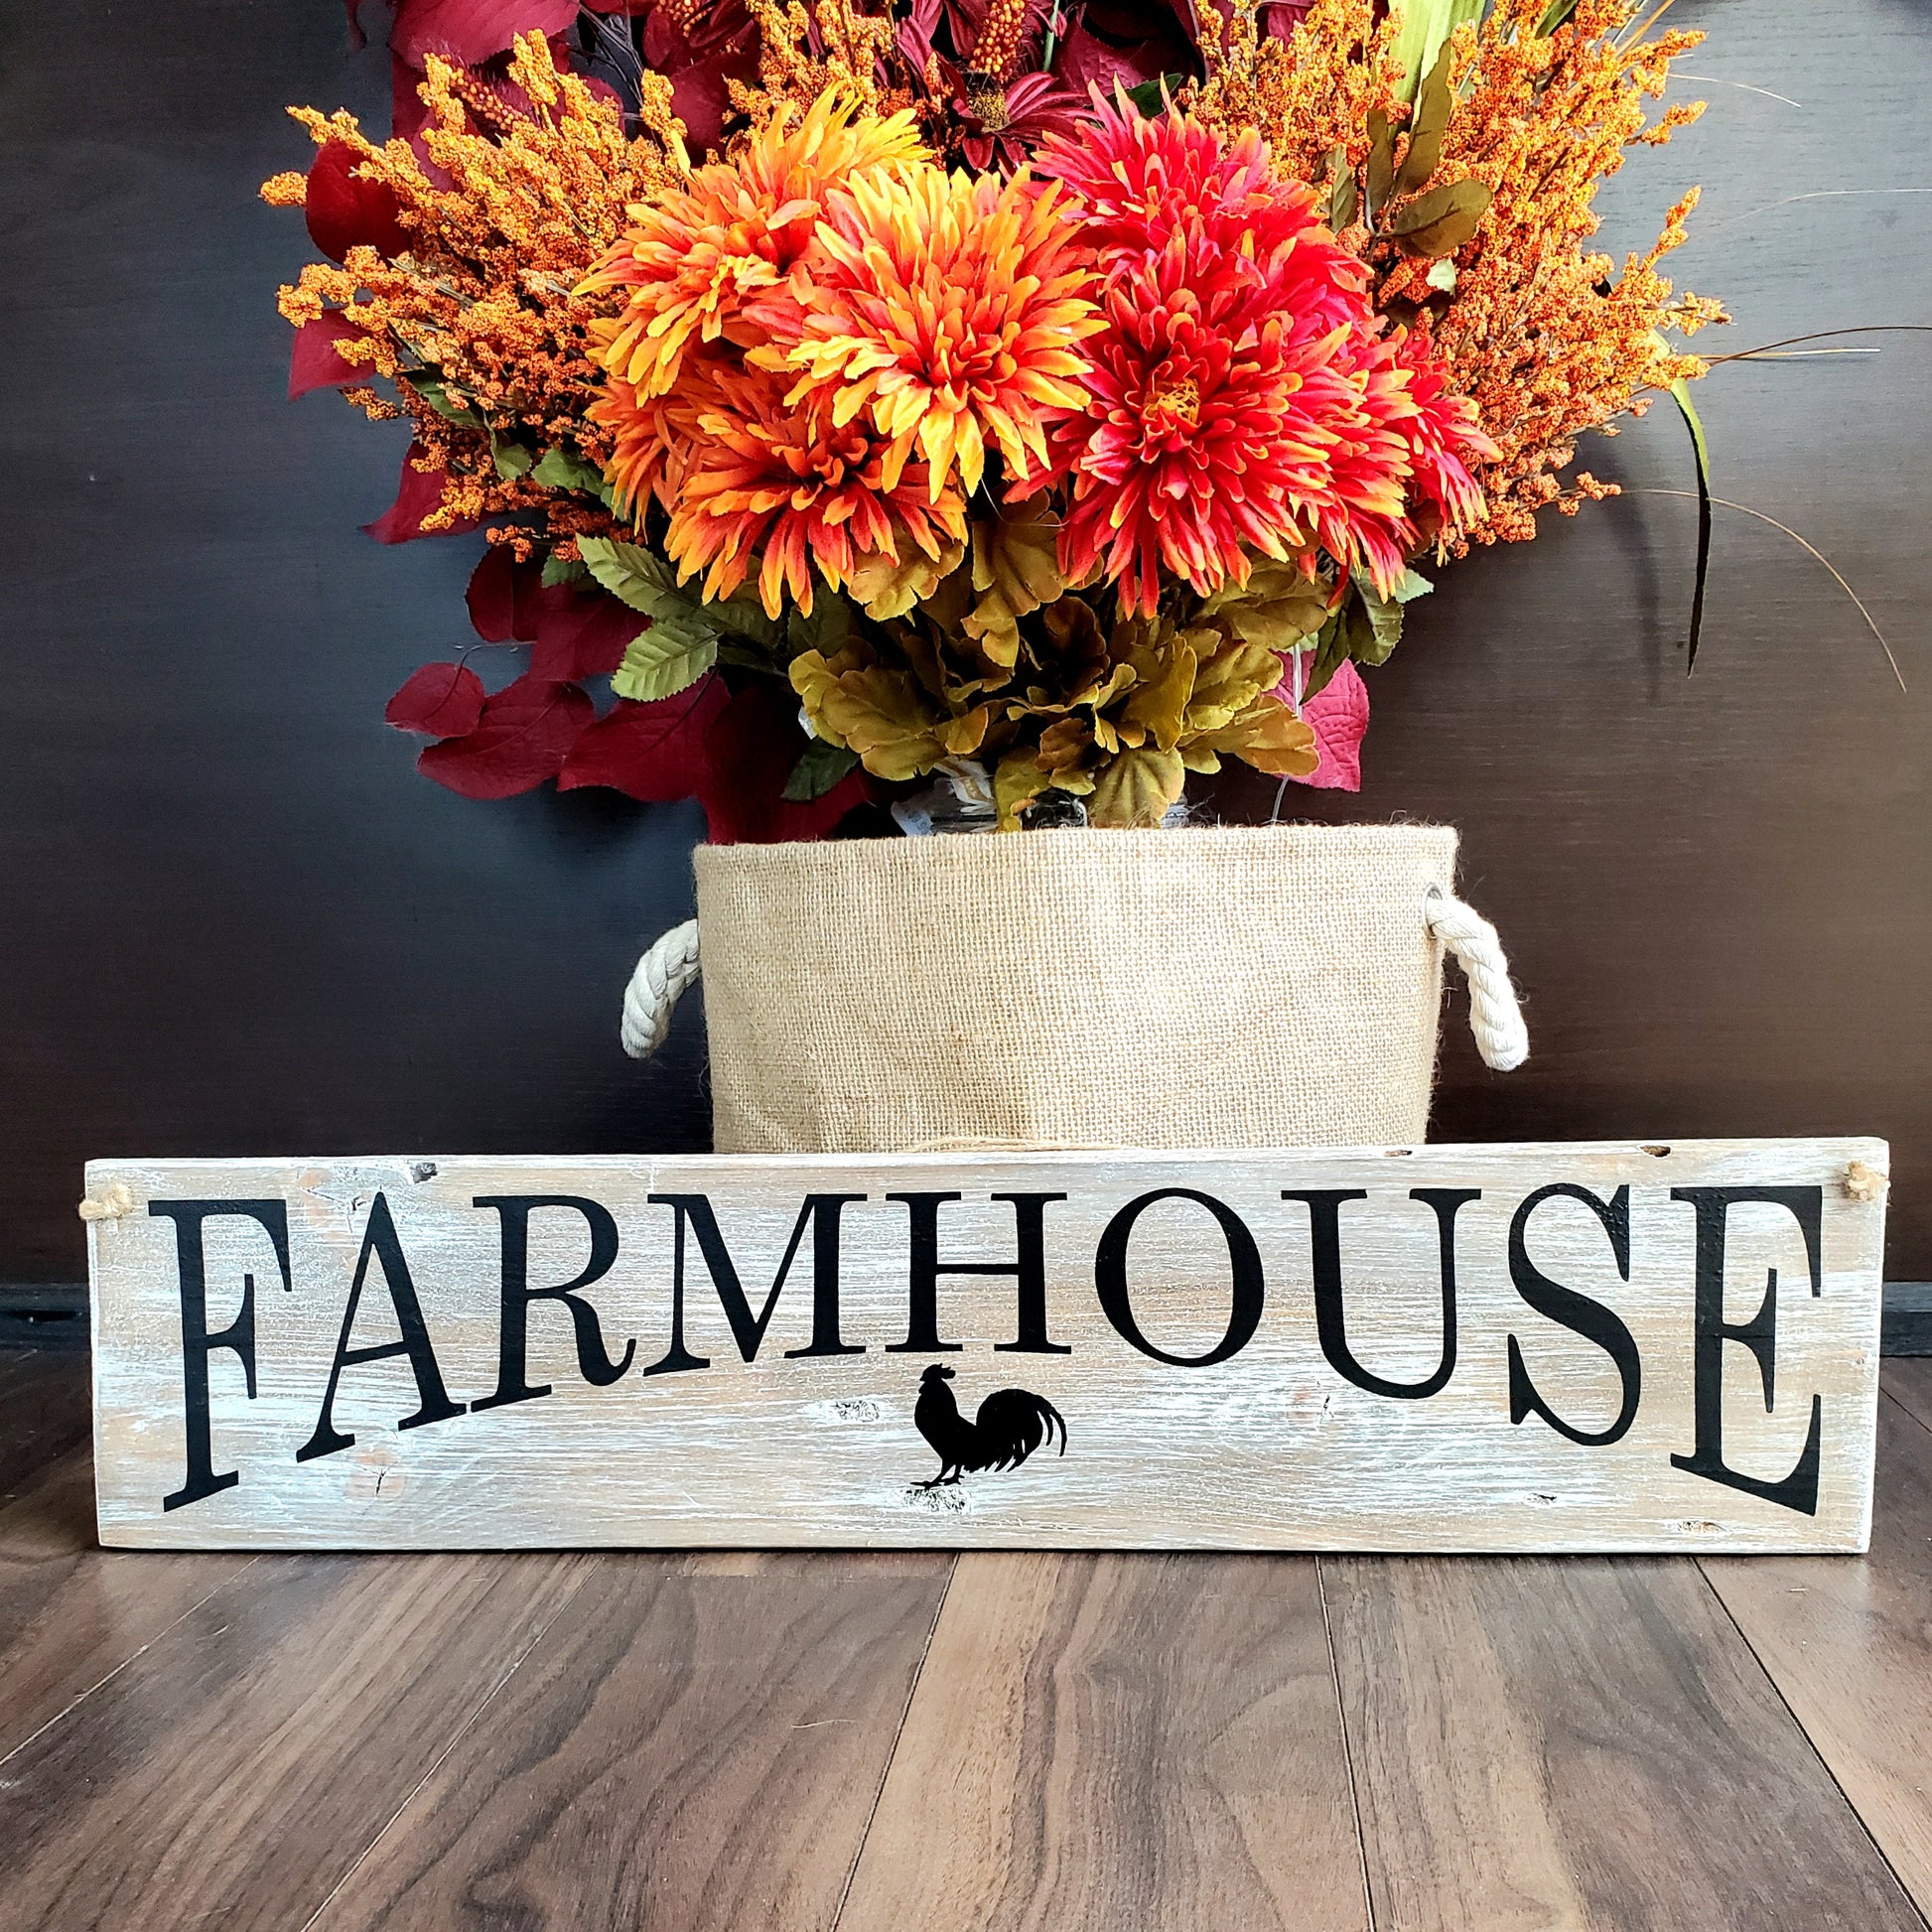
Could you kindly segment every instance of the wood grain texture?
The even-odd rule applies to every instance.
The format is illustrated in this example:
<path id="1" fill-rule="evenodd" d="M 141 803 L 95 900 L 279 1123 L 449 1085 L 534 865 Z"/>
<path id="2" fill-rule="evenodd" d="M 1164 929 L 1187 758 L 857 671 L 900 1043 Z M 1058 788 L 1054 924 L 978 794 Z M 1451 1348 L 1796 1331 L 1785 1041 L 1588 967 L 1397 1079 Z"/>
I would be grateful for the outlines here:
<path id="1" fill-rule="evenodd" d="M 89 1430 L 90 1406 L 86 1356 L 25 1351 L 0 1365 L 0 1501 L 18 1494 L 44 1466 L 85 1441 Z"/>
<path id="2" fill-rule="evenodd" d="M 966 1932 L 1198 1932 L 1201 1927 L 1367 1932 L 1362 1874 L 1317 1581 L 1310 1559 L 1023 1555 L 961 1557 L 839 1924 L 839 1932 L 897 1932 L 939 1924 Z"/>
<path id="3" fill-rule="evenodd" d="M 1768 1927 L 1923 1932 L 1918 1914 L 1695 1566 L 1665 1561 L 1359 1559 L 1321 1560 L 1378 1932 L 1764 1932 Z"/>
<path id="4" fill-rule="evenodd" d="M 1847 1180 L 1886 1162 L 1881 1143 L 1851 1141 L 1094 1154 L 92 1164 L 90 1188 L 126 1187 L 134 1211 L 93 1223 L 100 1525 L 105 1542 L 142 1547 L 399 1548 L 779 1545 L 943 1547 L 1859 1550 L 1867 1534 L 1883 1207 Z M 923 1372 L 950 1367 L 963 1415 L 1003 1388 L 1050 1404 L 1066 1442 L 946 1485 L 914 1416 Z M 248 1297 L 255 1394 L 232 1350 L 210 1354 L 207 1451 L 192 1489 L 183 1349 L 184 1273 L 196 1280 L 194 1332 L 225 1331 Z M 1714 1343 L 1703 1411 L 1694 1330 L 1705 1276 L 1737 1324 L 1755 1316 L 1777 1278 L 1774 1387 L 1743 1345 Z M 1547 1311 L 1565 1289 L 1616 1310 L 1628 1362 Z M 229 1210 L 184 1236 L 181 1202 L 268 1200 L 288 1229 L 289 1279 L 258 1216 Z M 947 1204 L 935 1242 L 943 1272 L 915 1295 L 908 1193 Z M 828 1222 L 805 1242 L 807 1200 L 844 1199 L 836 1230 L 836 1325 L 817 1290 Z M 1018 1196 L 1041 1215 L 1035 1289 L 1015 1290 Z M 1704 1213 L 1715 1188 L 1787 1194 L 1732 1203 L 1720 1248 Z M 1690 1452 L 1721 1410 L 1724 1458 L 1686 1467 Z M 524 1290 L 586 1281 L 573 1311 Z M 1803 1463 L 1817 1475 L 1803 1499 L 1771 1492 Z M 509 1199 L 535 1200 L 509 1259 Z M 415 1359 L 400 1354 L 400 1310 L 423 1336 Z M 528 1331 L 506 1354 L 505 1296 Z M 1325 1198 L 1334 1238 L 1319 1232 L 1306 1189 Z M 346 1350 L 342 1341 L 354 1279 L 365 1282 Z M 1623 1256 L 1605 1218 L 1618 1200 Z"/>
<path id="5" fill-rule="evenodd" d="M 251 1565 L 7 1760 L 0 1786 L 0 1845 L 5 1846 L 8 1932 L 77 1932 L 93 1927 L 165 1932 L 219 1925 L 227 1932 L 288 1932 L 303 1926 L 481 1710 L 579 1584 L 581 1559 L 543 1556 L 517 1559 L 274 1559 Z"/>
<path id="6" fill-rule="evenodd" d="M 688 1001 L 664 1058 L 639 1071 L 616 1047 L 616 998 L 642 945 L 688 913 L 696 812 L 582 790 L 476 805 L 422 781 L 380 707 L 414 667 L 469 638 L 461 592 L 482 536 L 380 548 L 356 529 L 390 502 L 405 442 L 324 395 L 284 403 L 289 338 L 272 295 L 313 253 L 298 215 L 259 205 L 256 184 L 311 154 L 284 103 L 341 104 L 386 128 L 390 77 L 381 39 L 352 55 L 339 6 L 72 0 L 6 9 L 0 76 L 0 220 L 13 270 L 0 328 L 3 366 L 51 374 L 14 385 L 6 435 L 18 488 L 0 588 L 22 638 L 0 706 L 0 869 L 23 911 L 0 958 L 0 1277 L 78 1280 L 77 1173 L 84 1157 L 124 1149 L 269 1153 L 295 1146 L 688 1152 L 707 1145 L 700 1015 Z M 1932 868 L 1930 547 L 1918 542 L 1932 411 L 1929 339 L 1891 336 L 1878 355 L 1729 365 L 1698 391 L 1724 494 L 1796 526 L 1846 571 L 1892 639 L 1912 690 L 1901 696 L 1858 616 L 1813 559 L 1772 529 L 1721 509 L 1702 662 L 1683 676 L 1695 506 L 1639 490 L 1693 486 L 1687 438 L 1667 406 L 1579 458 L 1631 492 L 1443 573 L 1373 691 L 1362 794 L 1290 790 L 1287 816 L 1457 823 L 1470 898 L 1497 922 L 1526 995 L 1536 1052 L 1517 1074 L 1488 1074 L 1450 1014 L 1434 1131 L 1444 1140 L 1881 1131 L 1899 1151 L 1892 1276 L 1932 1280 Z M 1932 13 L 1891 0 L 1679 0 L 1669 19 L 1712 30 L 1672 97 L 1711 105 L 1666 151 L 1638 151 L 1599 197 L 1606 253 L 1644 247 L 1684 187 L 1705 184 L 1674 278 L 1726 299 L 1738 322 L 1698 340 L 1718 351 L 1822 328 L 1932 316 L 1932 197 L 1903 194 L 1898 141 L 1932 91 Z M 1260 775 L 1230 778 L 1211 808 L 1266 819 L 1278 787 Z M 474 660 L 493 684 L 523 658 L 489 650 Z M 75 92 L 95 49 L 110 83 Z"/>
<path id="7" fill-rule="evenodd" d="M 1932 1430 L 1932 1357 L 1886 1361 L 1882 1374 L 1882 1384 L 1885 1392 L 1929 1430 Z"/>
<path id="8" fill-rule="evenodd" d="M 1932 1431 L 1898 1403 L 1887 1400 L 1879 1413 L 1879 1479 L 1869 1560 L 1841 1565 L 1812 1560 L 1707 1561 L 1704 1568 L 1717 1592 L 1899 1876 L 1924 1910 L 1932 1912 Z"/>
<path id="9" fill-rule="evenodd" d="M 952 1567 L 943 1556 L 790 1556 L 759 1560 L 604 1557 L 588 1564 L 581 1588 L 497 1698 L 362 1862 L 318 1921 L 318 1932 L 438 1932 L 457 1925 L 516 1926 L 522 1932 L 636 1928 L 638 1932 L 739 1932 L 759 1926 L 805 1932 L 832 1926 Z"/>
<path id="10" fill-rule="evenodd" d="M 134 1555 L 100 1550 L 94 1538 L 92 1464 L 85 1447 L 61 1457 L 0 1511 L 0 1758 L 106 1680 L 254 1560 L 247 1556 L 210 1553 Z"/>

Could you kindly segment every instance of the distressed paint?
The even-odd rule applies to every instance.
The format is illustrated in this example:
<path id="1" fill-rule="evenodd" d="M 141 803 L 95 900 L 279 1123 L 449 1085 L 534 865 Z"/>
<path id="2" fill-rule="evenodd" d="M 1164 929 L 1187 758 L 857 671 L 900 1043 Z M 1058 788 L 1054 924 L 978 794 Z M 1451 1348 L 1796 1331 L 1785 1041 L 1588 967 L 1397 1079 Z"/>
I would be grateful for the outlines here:
<path id="1" fill-rule="evenodd" d="M 124 1184 L 132 1210 L 91 1224 L 98 1504 L 101 1540 L 111 1546 L 336 1548 L 770 1545 L 1516 1551 L 1858 1551 L 1868 1540 L 1883 1219 L 1883 1144 L 1868 1139 L 1171 1153 L 100 1162 L 87 1169 L 91 1199 Z M 1721 1465 L 1766 1493 L 1699 1472 L 1697 1228 L 1717 1212 L 1672 1190 L 1782 1189 L 1791 1201 L 1732 1205 L 1725 1217 L 1724 1321 L 1745 1327 L 1776 1270 L 1773 1406 L 1746 1340 L 1706 1337 L 1722 1379 Z M 281 1204 L 290 1286 L 265 1221 L 232 1213 L 205 1218 L 205 1331 L 230 1328 L 252 1276 L 254 1397 L 232 1347 L 207 1351 L 207 1469 L 230 1484 L 164 1509 L 189 1483 L 181 1231 L 214 1198 Z M 927 1370 L 938 1365 L 965 1421 L 994 1390 L 1020 1389 L 1065 1425 L 1017 1467 L 967 1469 L 950 1483 L 913 1414 Z M 363 1248 L 373 1247 L 346 1350 L 397 1347 L 409 1298 L 383 1266 L 399 1250 L 420 1314 L 419 1355 L 345 1361 L 327 1430 L 320 1415 Z M 513 1222 L 526 1230 L 527 1340 L 521 1380 L 505 1372 L 504 1275 Z M 700 1213 L 651 1196 L 704 1196 L 744 1291 L 736 1329 L 712 1281 Z M 837 1335 L 813 1294 L 829 1213 L 799 1227 L 806 1195 L 853 1196 L 836 1212 Z M 1814 1396 L 1820 1421 L 1815 1509 L 1774 1498 L 1801 1462 Z M 609 1269 L 581 1291 L 598 1331 L 580 1355 L 578 1313 L 548 1291 L 605 1258 Z M 570 1195 L 607 1212 L 616 1256 L 603 1256 L 584 1210 L 475 1203 Z M 909 1288 L 923 1215 L 942 1269 L 924 1311 Z M 1340 1295 L 1317 1295 L 1324 1200 L 1361 1189 L 1332 1208 Z M 1454 1352 L 1445 1358 L 1444 1241 L 1453 1245 Z M 673 1338 L 671 1281 L 681 1233 L 687 1270 L 680 1348 Z M 1531 1211 L 1512 1280 L 1510 1225 L 1531 1194 L 1563 1187 Z M 792 1270 L 759 1335 L 755 1324 L 794 1234 Z M 1016 1277 L 1030 1218 L 1037 1228 L 1038 1281 Z M 1627 1187 L 1628 1281 L 1618 1269 L 1615 1204 Z M 1804 1207 L 1815 1200 L 1819 1295 L 1812 1296 Z M 960 1195 L 923 1208 L 887 1195 Z"/>

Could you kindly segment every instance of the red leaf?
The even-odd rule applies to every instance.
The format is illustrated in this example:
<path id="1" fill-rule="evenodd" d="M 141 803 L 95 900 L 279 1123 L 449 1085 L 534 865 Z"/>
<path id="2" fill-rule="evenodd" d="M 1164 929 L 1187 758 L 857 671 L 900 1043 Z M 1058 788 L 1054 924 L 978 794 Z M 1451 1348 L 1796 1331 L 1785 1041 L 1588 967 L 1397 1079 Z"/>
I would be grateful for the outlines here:
<path id="1" fill-rule="evenodd" d="M 582 733 L 559 779 L 559 789 L 603 784 L 646 802 L 671 802 L 701 793 L 710 779 L 707 733 L 729 701 L 722 680 L 711 674 L 692 690 L 650 704 L 620 700 L 611 713 Z"/>
<path id="2" fill-rule="evenodd" d="M 745 63 L 725 58 L 702 61 L 671 74 L 673 111 L 686 125 L 688 145 L 695 159 L 721 146 L 724 124 L 732 111 L 726 77 L 742 69 Z"/>
<path id="3" fill-rule="evenodd" d="M 340 262 L 352 245 L 370 245 L 389 258 L 407 251 L 411 241 L 398 222 L 396 199 L 385 185 L 350 174 L 358 162 L 354 151 L 344 141 L 332 139 L 319 150 L 307 177 L 305 214 L 312 239 L 323 252 Z"/>
<path id="4" fill-rule="evenodd" d="M 374 371 L 369 363 L 352 363 L 338 353 L 338 343 L 365 335 L 341 311 L 328 311 L 298 327 L 292 349 L 288 396 L 291 401 L 316 389 L 371 381 Z"/>
<path id="5" fill-rule="evenodd" d="M 539 591 L 533 605 L 534 630 L 530 667 L 532 674 L 571 681 L 615 672 L 621 662 L 627 645 L 646 627 L 646 619 L 611 594 L 599 591 L 587 595 L 562 586 Z"/>
<path id="6" fill-rule="evenodd" d="M 429 53 L 472 67 L 511 47 L 515 35 L 534 32 L 549 36 L 561 33 L 577 18 L 577 0 L 399 0 L 390 39 L 391 51 L 420 70 Z"/>
<path id="7" fill-rule="evenodd" d="M 491 800 L 524 792 L 559 774 L 576 742 L 594 719 L 592 700 L 574 685 L 525 676 L 484 700 L 479 724 L 469 734 L 428 747 L 419 755 L 418 767 L 428 777 L 467 797 Z"/>
<path id="8" fill-rule="evenodd" d="M 488 548 L 474 570 L 465 596 L 474 629 L 482 640 L 492 643 L 508 642 L 515 634 L 515 600 L 519 567 L 512 550 L 506 545 L 493 545 Z"/>
<path id="9" fill-rule="evenodd" d="M 1360 746 L 1370 721 L 1368 691 L 1351 661 L 1344 659 L 1321 691 L 1306 701 L 1301 713 L 1314 733 L 1320 759 L 1315 771 L 1300 781 L 1313 788 L 1333 788 L 1352 792 L 1360 790 Z"/>
<path id="10" fill-rule="evenodd" d="M 422 520 L 440 506 L 446 475 L 441 469 L 425 473 L 415 468 L 416 459 L 424 453 L 421 444 L 412 443 L 404 460 L 397 497 L 388 510 L 372 523 L 362 526 L 366 534 L 385 544 L 412 540 L 424 535 Z M 472 530 L 478 527 L 479 519 L 458 519 L 445 534 Z"/>
<path id="11" fill-rule="evenodd" d="M 780 794 L 808 741 L 797 721 L 798 704 L 791 691 L 772 680 L 760 679 L 733 696 L 706 732 L 707 781 L 702 792 L 711 843 L 777 842 L 817 838 L 832 830 L 846 813 L 870 796 L 870 780 L 858 768 L 822 797 L 802 804 L 785 801 Z"/>
<path id="12" fill-rule="evenodd" d="M 462 664 L 438 661 L 421 667 L 403 685 L 385 707 L 384 720 L 396 729 L 441 738 L 462 738 L 477 729 L 484 704 L 484 690 L 478 676 Z"/>

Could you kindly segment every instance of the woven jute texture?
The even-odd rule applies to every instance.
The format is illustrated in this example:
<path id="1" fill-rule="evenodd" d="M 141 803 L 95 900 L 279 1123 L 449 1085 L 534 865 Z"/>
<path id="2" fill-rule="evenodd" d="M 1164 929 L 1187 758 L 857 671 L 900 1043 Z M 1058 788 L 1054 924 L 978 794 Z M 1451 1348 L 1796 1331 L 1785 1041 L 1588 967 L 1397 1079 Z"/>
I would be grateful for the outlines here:
<path id="1" fill-rule="evenodd" d="M 1438 1039 L 1442 958 L 1424 920 L 1427 889 L 1451 890 L 1456 834 L 1447 827 L 1284 827 L 1056 832 L 700 848 L 696 855 L 699 923 L 718 1152 L 870 1152 L 977 1141 L 1141 1148 L 1406 1144 L 1425 1136 Z"/>

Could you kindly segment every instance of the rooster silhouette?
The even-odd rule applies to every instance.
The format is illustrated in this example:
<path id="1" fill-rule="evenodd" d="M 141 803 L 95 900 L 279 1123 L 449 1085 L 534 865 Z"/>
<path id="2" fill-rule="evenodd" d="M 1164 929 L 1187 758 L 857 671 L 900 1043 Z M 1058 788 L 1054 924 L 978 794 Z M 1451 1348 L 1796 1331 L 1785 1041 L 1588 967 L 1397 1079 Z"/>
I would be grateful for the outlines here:
<path id="1" fill-rule="evenodd" d="M 1063 1419 L 1050 1403 L 1030 1391 L 1014 1388 L 998 1390 L 984 1399 L 973 1422 L 962 1417 L 950 1386 L 954 1371 L 942 1365 L 931 1365 L 923 1372 L 914 1411 L 915 1426 L 942 1461 L 938 1475 L 914 1486 L 922 1490 L 959 1482 L 963 1472 L 1018 1467 L 1059 1430 L 1059 1454 L 1065 1452 L 1066 1433 Z"/>

